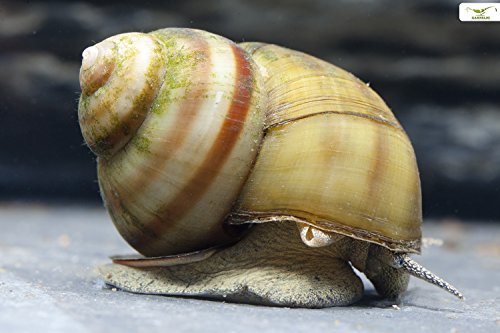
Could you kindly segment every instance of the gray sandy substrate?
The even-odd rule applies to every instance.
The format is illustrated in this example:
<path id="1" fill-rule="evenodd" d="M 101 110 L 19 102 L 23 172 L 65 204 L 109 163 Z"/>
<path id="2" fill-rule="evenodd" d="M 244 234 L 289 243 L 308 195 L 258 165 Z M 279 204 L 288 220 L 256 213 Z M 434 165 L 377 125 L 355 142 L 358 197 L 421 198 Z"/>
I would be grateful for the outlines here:
<path id="1" fill-rule="evenodd" d="M 98 276 L 95 267 L 109 262 L 107 257 L 112 254 L 121 254 L 133 252 L 115 231 L 104 209 L 75 206 L 43 206 L 4 204 L 0 206 L 0 332 L 120 332 L 124 331 L 153 332 L 191 332 L 195 331 L 212 332 L 327 332 L 331 331 L 352 332 L 500 332 L 500 223 L 461 222 L 456 220 L 425 221 L 424 236 L 445 240 L 443 246 L 423 248 L 423 254 L 417 260 L 459 288 L 467 298 L 461 301 L 438 289 L 415 279 L 411 280 L 409 290 L 397 304 L 379 299 L 370 284 L 365 279 L 366 296 L 352 307 L 319 309 L 294 309 L 246 305 L 204 300 L 131 294 L 107 287 Z"/>

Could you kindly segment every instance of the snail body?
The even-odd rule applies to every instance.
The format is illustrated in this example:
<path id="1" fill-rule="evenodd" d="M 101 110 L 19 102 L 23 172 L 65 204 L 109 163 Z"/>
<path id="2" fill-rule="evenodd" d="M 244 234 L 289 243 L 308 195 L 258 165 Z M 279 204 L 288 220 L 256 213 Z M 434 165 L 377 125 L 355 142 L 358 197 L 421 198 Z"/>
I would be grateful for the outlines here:
<path id="1" fill-rule="evenodd" d="M 316 307 L 351 304 L 362 296 L 362 285 L 347 262 L 363 271 L 383 296 L 394 298 L 406 290 L 409 273 L 436 283 L 438 277 L 421 274 L 407 254 L 420 252 L 421 198 L 417 165 L 411 144 L 403 129 L 381 98 L 365 84 L 346 71 L 309 55 L 274 45 L 255 43 L 236 44 L 224 38 L 204 31 L 188 29 L 163 29 L 148 34 L 132 33 L 114 36 L 84 51 L 80 80 L 82 91 L 79 107 L 79 117 L 83 135 L 88 145 L 98 156 L 98 174 L 102 197 L 116 227 L 123 237 L 146 258 L 116 258 L 116 264 L 101 269 L 108 283 L 136 292 L 209 297 L 276 305 Z"/>

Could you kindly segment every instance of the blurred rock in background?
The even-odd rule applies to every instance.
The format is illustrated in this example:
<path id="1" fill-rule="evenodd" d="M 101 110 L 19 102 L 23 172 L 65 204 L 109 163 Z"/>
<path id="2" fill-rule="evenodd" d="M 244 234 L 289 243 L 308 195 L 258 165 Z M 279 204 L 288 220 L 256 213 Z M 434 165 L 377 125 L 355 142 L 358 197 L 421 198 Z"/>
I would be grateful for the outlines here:
<path id="1" fill-rule="evenodd" d="M 146 1 L 123 1 L 1 1 L 0 13 L 0 197 L 5 200 L 70 200 L 99 202 L 94 157 L 84 145 L 77 122 L 78 74 L 82 49 L 111 35 L 129 31 L 145 31 L 174 26 L 205 29 L 225 36 L 235 41 L 262 41 L 279 44 L 318 56 L 350 71 L 371 85 L 387 102 L 408 132 L 415 147 L 422 179 L 425 216 L 455 216 L 499 220 L 500 213 L 500 23 L 461 23 L 458 19 L 458 1 L 360 1 L 300 0 Z"/>

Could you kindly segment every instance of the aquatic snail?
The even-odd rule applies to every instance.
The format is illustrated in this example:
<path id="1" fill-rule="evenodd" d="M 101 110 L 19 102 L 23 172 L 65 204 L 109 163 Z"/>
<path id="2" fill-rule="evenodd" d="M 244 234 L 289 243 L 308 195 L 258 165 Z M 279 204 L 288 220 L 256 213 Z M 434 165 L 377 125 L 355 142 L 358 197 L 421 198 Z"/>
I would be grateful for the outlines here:
<path id="1" fill-rule="evenodd" d="M 202 297 L 259 304 L 300 307 L 322 307 L 352 304 L 363 296 L 363 284 L 350 265 L 364 273 L 383 297 L 396 298 L 406 290 L 410 274 L 437 285 L 461 298 L 457 290 L 412 260 L 408 254 L 420 252 L 422 214 L 419 176 L 413 148 L 404 130 L 381 98 L 364 83 L 346 71 L 312 56 L 275 45 L 259 43 L 235 43 L 225 38 L 201 30 L 170 28 L 147 33 L 126 33 L 111 37 L 84 50 L 80 77 L 82 93 L 79 104 L 79 119 L 85 141 L 97 157 L 99 183 L 103 200 L 116 227 L 125 240 L 144 256 L 114 257 L 114 263 L 100 268 L 106 283 L 134 292 Z"/>

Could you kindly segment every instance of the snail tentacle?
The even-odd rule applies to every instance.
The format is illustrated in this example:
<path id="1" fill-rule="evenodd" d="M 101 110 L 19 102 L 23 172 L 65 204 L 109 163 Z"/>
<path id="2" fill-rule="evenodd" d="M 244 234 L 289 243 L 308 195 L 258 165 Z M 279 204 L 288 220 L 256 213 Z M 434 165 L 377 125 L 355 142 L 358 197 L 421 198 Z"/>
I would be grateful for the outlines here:
<path id="1" fill-rule="evenodd" d="M 396 265 L 413 276 L 435 285 L 442 289 L 443 289 L 454 295 L 463 301 L 465 299 L 462 293 L 456 288 L 452 285 L 436 275 L 412 259 L 409 255 L 405 254 L 395 254 L 394 256 Z"/>

